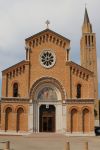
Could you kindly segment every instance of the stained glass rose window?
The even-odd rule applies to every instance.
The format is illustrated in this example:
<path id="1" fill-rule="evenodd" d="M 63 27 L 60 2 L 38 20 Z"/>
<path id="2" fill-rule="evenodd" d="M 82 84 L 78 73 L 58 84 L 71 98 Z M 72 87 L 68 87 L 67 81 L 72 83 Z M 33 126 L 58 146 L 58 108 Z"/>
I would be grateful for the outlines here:
<path id="1" fill-rule="evenodd" d="M 41 53 L 40 57 L 40 61 L 42 66 L 46 68 L 48 68 L 52 67 L 55 63 L 55 56 L 54 52 L 53 52 L 50 50 L 45 50 Z"/>

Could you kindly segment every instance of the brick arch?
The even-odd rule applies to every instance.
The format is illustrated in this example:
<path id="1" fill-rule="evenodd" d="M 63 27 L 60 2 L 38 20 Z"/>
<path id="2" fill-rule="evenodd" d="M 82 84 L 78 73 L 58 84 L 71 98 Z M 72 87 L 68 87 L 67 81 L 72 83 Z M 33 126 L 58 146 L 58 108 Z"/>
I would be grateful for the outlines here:
<path id="1" fill-rule="evenodd" d="M 15 111 L 17 114 L 17 110 L 20 108 L 21 108 L 25 111 L 23 112 L 26 113 L 26 108 L 22 105 L 18 105 L 17 107 L 16 105 Z"/>
<path id="2" fill-rule="evenodd" d="M 52 84 L 60 91 L 61 95 L 61 96 L 63 100 L 66 99 L 66 93 L 62 85 L 57 79 L 50 77 L 41 77 L 43 78 L 38 79 L 32 86 L 30 90 L 30 96 L 32 99 L 35 95 L 36 90 L 42 85 L 48 84 L 48 83 Z"/>
<path id="3" fill-rule="evenodd" d="M 13 80 L 15 81 L 12 81 L 11 85 L 13 88 L 14 83 L 17 83 L 20 88 L 20 84 L 18 80 Z"/>
<path id="4" fill-rule="evenodd" d="M 5 105 L 3 109 L 4 114 L 5 112 L 8 107 L 12 109 L 12 112 L 14 112 L 14 108 L 13 105 Z"/>
<path id="5" fill-rule="evenodd" d="M 79 128 L 78 130 L 78 126 L 79 122 L 78 124 L 79 119 L 78 121 L 79 115 L 78 108 L 77 110 L 74 106 L 71 110 L 71 132 L 78 132 Z"/>
<path id="6" fill-rule="evenodd" d="M 87 106 L 83 106 L 81 109 L 81 111 L 82 113 L 84 109 L 88 109 L 90 113 L 92 110 L 91 108 Z"/>
<path id="7" fill-rule="evenodd" d="M 76 88 L 79 83 L 82 87 L 83 86 L 82 81 L 79 81 L 75 83 Z"/>
<path id="8" fill-rule="evenodd" d="M 72 110 L 75 109 L 79 112 L 80 112 L 80 111 L 79 107 L 75 106 L 73 106 L 69 108 L 69 110 L 70 114 Z"/>

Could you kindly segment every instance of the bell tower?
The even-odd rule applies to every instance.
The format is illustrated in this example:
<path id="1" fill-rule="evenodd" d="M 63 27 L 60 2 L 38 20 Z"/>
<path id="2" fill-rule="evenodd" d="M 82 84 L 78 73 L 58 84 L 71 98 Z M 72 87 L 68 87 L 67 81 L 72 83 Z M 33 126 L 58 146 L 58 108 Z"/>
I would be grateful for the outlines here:
<path id="1" fill-rule="evenodd" d="M 93 77 L 94 75 L 94 98 L 96 99 L 95 108 L 98 113 L 98 110 L 98 86 L 97 71 L 97 63 L 96 48 L 96 36 L 94 32 L 93 34 L 92 25 L 90 22 L 89 16 L 88 15 L 87 8 L 85 8 L 84 21 L 83 20 L 82 33 L 82 37 L 80 42 L 80 46 L 81 50 L 80 49 L 81 61 L 81 66 L 82 66 L 87 69 L 93 72 L 94 73 Z"/>

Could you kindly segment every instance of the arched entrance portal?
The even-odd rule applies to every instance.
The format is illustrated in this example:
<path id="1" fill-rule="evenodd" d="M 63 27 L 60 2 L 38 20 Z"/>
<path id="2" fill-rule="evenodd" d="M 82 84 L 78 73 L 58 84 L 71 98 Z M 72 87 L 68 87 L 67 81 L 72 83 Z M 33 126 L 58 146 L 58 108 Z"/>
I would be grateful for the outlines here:
<path id="1" fill-rule="evenodd" d="M 55 132 L 55 106 L 53 105 L 42 105 L 40 106 L 39 115 L 39 123 L 40 121 L 39 127 L 39 131 L 42 132 Z"/>
<path id="2" fill-rule="evenodd" d="M 65 91 L 63 87 L 59 81 L 51 77 L 42 77 L 33 84 L 30 91 L 30 96 L 32 100 L 33 103 L 32 110 L 30 106 L 30 111 L 31 113 L 33 109 L 33 121 L 30 116 L 30 128 L 33 122 L 33 132 L 57 132 L 61 130 L 62 130 L 62 100 L 66 99 L 66 95 Z"/>

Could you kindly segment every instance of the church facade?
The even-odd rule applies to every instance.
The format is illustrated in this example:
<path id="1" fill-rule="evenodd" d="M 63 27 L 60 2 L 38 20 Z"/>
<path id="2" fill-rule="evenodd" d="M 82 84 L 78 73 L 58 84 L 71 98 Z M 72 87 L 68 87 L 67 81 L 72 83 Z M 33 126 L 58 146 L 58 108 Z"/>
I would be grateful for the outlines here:
<path id="1" fill-rule="evenodd" d="M 0 106 L 0 132 L 9 134 L 16 134 L 44 132 L 49 132 L 64 133 L 67 135 L 94 135 L 94 129 L 95 123 L 98 124 L 98 104 L 97 71 L 96 45 L 95 35 L 92 31 L 92 26 L 88 16 L 87 9 L 85 9 L 84 21 L 83 23 L 80 53 L 81 55 L 81 65 L 79 65 L 69 59 L 70 45 L 70 40 L 49 29 L 44 30 L 30 37 L 25 40 L 26 48 L 26 59 L 6 69 L 2 73 L 2 94 Z M 96 119 L 94 114 L 96 110 Z"/>

